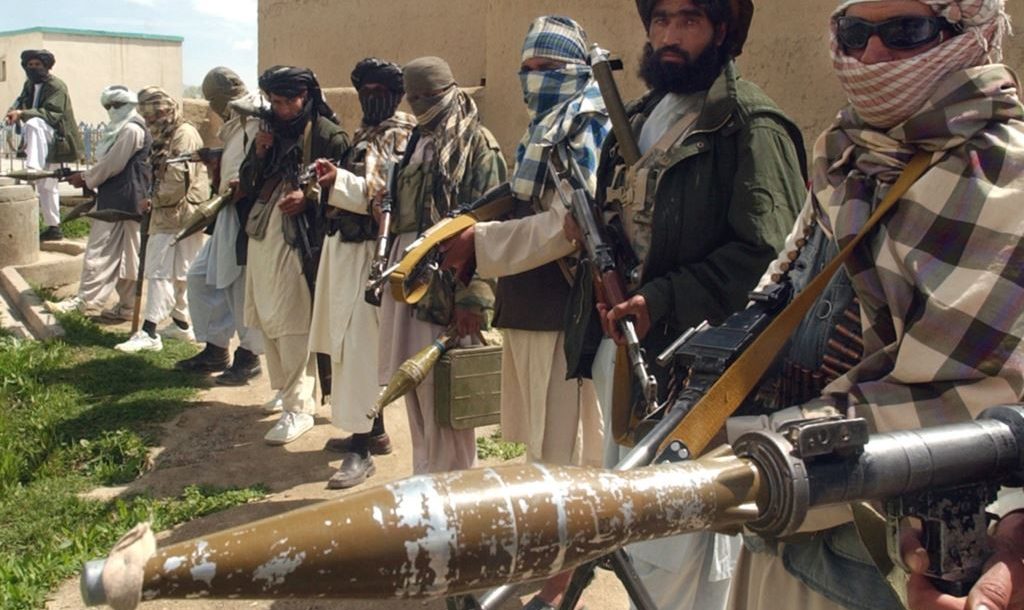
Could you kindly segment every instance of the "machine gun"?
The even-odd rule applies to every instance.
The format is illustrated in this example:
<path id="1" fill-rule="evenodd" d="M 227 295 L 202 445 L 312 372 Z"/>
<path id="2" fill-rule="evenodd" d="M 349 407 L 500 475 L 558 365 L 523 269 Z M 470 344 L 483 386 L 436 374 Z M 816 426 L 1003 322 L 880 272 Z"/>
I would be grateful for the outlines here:
<path id="1" fill-rule="evenodd" d="M 386 189 L 380 205 L 381 212 L 375 249 L 370 271 L 365 288 L 364 297 L 367 303 L 376 306 L 380 306 L 381 302 L 383 282 L 384 273 L 391 247 L 391 230 L 397 163 L 389 163 L 386 175 Z"/>
<path id="2" fill-rule="evenodd" d="M 106 603 L 108 591 L 124 591 L 128 582 L 148 599 L 200 596 L 210 598 L 426 598 L 456 595 L 500 584 L 539 580 L 594 560 L 628 544 L 702 530 L 736 532 L 742 527 L 770 539 L 793 534 L 811 508 L 865 501 L 882 501 L 893 519 L 907 512 L 929 520 L 925 545 L 933 560 L 929 575 L 945 582 L 966 581 L 980 574 L 987 552 L 976 545 L 960 548 L 953 540 L 984 540 L 987 523 L 984 507 L 998 485 L 1021 485 L 1024 472 L 1024 407 L 1004 406 L 989 409 L 976 421 L 914 431 L 869 435 L 866 422 L 855 418 L 799 421 L 782 430 L 750 432 L 697 460 L 619 471 L 528 464 L 415 477 L 159 549 L 145 528 L 129 534 L 108 571 L 103 560 L 88 563 L 82 575 L 82 592 L 87 605 Z M 976 498 L 951 510 L 942 497 L 951 492 Z"/>

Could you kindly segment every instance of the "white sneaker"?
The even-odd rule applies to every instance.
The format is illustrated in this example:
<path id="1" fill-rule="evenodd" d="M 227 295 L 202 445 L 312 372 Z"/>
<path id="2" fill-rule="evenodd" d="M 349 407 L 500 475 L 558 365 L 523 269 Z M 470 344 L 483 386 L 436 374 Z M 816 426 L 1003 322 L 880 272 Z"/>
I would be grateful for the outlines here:
<path id="1" fill-rule="evenodd" d="M 274 445 L 283 445 L 292 442 L 314 427 L 314 418 L 310 414 L 291 412 L 285 412 L 274 426 L 269 430 L 264 439 L 267 444 Z"/>
<path id="2" fill-rule="evenodd" d="M 171 323 L 159 331 L 159 334 L 168 339 L 172 339 L 187 342 L 195 342 L 195 336 L 191 326 L 187 329 L 181 329 L 177 324 L 172 321 Z"/>
<path id="3" fill-rule="evenodd" d="M 284 409 L 284 401 L 281 393 L 277 392 L 273 398 L 265 403 L 261 407 L 261 411 L 263 414 L 270 415 L 282 412 Z"/>
<path id="4" fill-rule="evenodd" d="M 160 336 L 151 337 L 144 331 L 141 330 L 136 333 L 127 341 L 114 346 L 116 350 L 128 353 L 135 353 L 143 351 L 161 351 L 163 346 Z"/>
<path id="5" fill-rule="evenodd" d="M 77 311 L 84 313 L 86 306 L 85 302 L 77 295 L 58 302 L 53 302 L 49 301 L 45 303 L 46 309 L 52 313 L 58 314 L 65 314 Z"/>

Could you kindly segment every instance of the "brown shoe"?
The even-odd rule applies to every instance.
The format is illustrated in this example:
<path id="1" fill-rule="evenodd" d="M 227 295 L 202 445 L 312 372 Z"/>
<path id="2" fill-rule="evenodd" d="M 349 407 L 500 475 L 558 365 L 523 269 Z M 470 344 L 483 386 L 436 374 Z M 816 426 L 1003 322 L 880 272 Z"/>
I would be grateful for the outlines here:
<path id="1" fill-rule="evenodd" d="M 387 433 L 376 436 L 373 436 L 368 439 L 369 451 L 371 455 L 388 455 L 392 453 L 393 449 L 390 439 Z M 325 443 L 324 450 L 336 453 L 351 453 L 353 450 L 352 442 L 354 437 L 352 436 L 341 438 L 334 438 L 329 440 Z"/>

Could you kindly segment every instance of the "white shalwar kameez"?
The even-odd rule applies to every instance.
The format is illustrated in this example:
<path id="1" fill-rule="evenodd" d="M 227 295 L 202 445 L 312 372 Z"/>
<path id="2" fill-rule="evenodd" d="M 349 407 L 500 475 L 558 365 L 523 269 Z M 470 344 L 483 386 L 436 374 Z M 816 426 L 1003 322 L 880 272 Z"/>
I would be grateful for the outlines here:
<path id="1" fill-rule="evenodd" d="M 245 267 L 237 263 L 236 244 L 239 232 L 243 230 L 235 206 L 229 203 L 221 209 L 216 218 L 212 235 L 201 248 L 187 274 L 189 307 L 197 341 L 226 349 L 237 332 L 240 347 L 255 354 L 263 354 L 263 339 L 260 331 L 245 324 Z M 220 168 L 219 195 L 229 195 L 231 182 L 238 178 L 240 166 L 259 128 L 259 121 L 254 118 L 245 119 L 235 116 L 225 123 L 218 134 L 224 145 Z"/>
<path id="2" fill-rule="evenodd" d="M 41 118 L 35 117 L 24 122 L 22 130 L 26 156 L 25 163 L 26 169 L 41 170 L 56 169 L 60 164 L 47 164 L 48 151 L 53 142 L 55 131 L 51 125 Z M 55 178 L 48 178 L 34 182 L 38 197 L 41 215 L 46 226 L 59 226 L 61 220 L 59 206 L 59 181 Z M 40 85 L 36 85 L 37 97 Z"/>
<path id="3" fill-rule="evenodd" d="M 605 424 L 592 382 L 588 380 L 567 380 L 563 332 L 502 329 L 501 427 L 503 439 L 526 443 L 529 461 L 563 465 L 602 466 Z M 576 249 L 565 237 L 562 227 L 567 210 L 560 202 L 553 206 L 550 188 L 544 200 L 544 211 L 524 218 L 500 222 L 478 223 L 475 227 L 475 251 L 478 274 L 484 278 L 498 278 L 522 273 L 573 254 Z M 538 295 L 538 307 L 545 307 L 544 295 Z"/>
<path id="4" fill-rule="evenodd" d="M 333 391 L 330 398 L 333 425 L 353 433 L 370 433 L 373 422 L 365 415 L 376 399 L 378 388 L 372 381 L 377 378 L 379 331 L 378 309 L 365 301 L 364 290 L 374 253 L 375 241 L 343 242 L 338 234 L 326 237 L 318 270 L 315 300 L 310 331 L 310 351 L 331 355 Z M 328 198 L 328 205 L 353 213 L 367 215 L 369 211 L 365 179 L 341 168 Z"/>
<path id="5" fill-rule="evenodd" d="M 135 301 L 135 285 L 138 275 L 140 240 L 140 223 L 133 221 L 107 222 L 93 219 L 84 257 L 78 295 L 88 308 L 101 309 L 116 288 L 121 308 L 132 308 Z M 91 190 L 97 190 L 104 182 L 122 172 L 134 154 L 145 145 L 146 134 L 142 127 L 130 121 L 119 132 L 114 142 L 95 164 L 83 173 L 86 184 Z"/>
<path id="6" fill-rule="evenodd" d="M 272 389 L 279 393 L 285 411 L 313 415 L 315 411 L 315 361 L 309 350 L 309 333 L 311 318 L 311 295 L 303 273 L 299 253 L 285 242 L 283 232 L 283 214 L 276 204 L 285 192 L 283 186 L 279 186 L 272 196 L 265 236 L 261 241 L 250 237 L 246 270 L 245 311 L 244 323 L 262 332 L 268 373 Z"/>

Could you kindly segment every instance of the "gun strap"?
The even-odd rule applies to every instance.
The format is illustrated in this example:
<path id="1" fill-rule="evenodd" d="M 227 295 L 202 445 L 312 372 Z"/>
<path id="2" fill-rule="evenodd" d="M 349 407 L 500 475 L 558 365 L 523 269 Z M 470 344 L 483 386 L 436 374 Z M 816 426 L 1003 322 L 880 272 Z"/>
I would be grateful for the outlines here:
<path id="1" fill-rule="evenodd" d="M 397 301 L 409 304 L 416 304 L 424 297 L 429 286 L 429 282 L 424 282 L 412 276 L 414 271 L 423 259 L 440 244 L 479 222 L 483 222 L 504 216 L 512 212 L 515 205 L 515 199 L 511 197 L 502 197 L 472 210 L 443 220 L 426 231 L 413 247 L 405 252 L 398 266 L 389 277 L 392 294 Z M 414 280 L 416 284 L 410 285 L 409 280 Z"/>
<path id="2" fill-rule="evenodd" d="M 834 275 L 856 248 L 928 168 L 932 159 L 932 153 L 920 152 L 913 157 L 877 208 L 860 231 L 837 255 L 792 301 L 739 356 L 661 444 L 658 453 L 665 450 L 673 441 L 682 441 L 693 456 L 700 455 L 729 418 L 752 391 Z"/>

